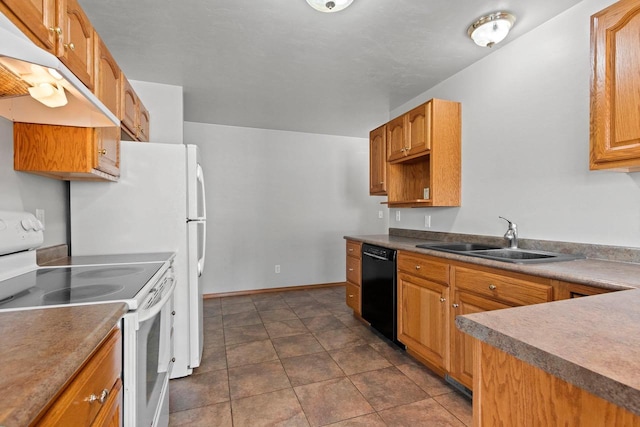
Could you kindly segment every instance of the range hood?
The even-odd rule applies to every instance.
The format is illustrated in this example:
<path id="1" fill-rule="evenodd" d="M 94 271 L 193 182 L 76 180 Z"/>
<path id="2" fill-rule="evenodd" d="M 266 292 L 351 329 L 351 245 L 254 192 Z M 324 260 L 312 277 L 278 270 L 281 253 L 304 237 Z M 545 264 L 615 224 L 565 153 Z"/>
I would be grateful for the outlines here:
<path id="1" fill-rule="evenodd" d="M 16 122 L 84 127 L 111 127 L 120 125 L 120 120 L 55 56 L 37 46 L 26 37 L 7 17 L 0 13 L 0 116 Z M 62 106 L 50 107 L 43 103 Z"/>

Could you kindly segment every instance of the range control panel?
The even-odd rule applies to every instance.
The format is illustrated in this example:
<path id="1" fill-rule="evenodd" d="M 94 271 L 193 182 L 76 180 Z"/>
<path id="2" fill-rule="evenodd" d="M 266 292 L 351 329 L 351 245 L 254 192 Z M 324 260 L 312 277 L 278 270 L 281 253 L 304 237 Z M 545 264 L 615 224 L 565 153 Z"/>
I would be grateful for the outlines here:
<path id="1" fill-rule="evenodd" d="M 0 211 L 0 255 L 8 254 L 36 248 L 43 244 L 44 238 L 43 232 L 44 228 L 43 224 L 32 214 L 28 212 L 18 211 Z"/>

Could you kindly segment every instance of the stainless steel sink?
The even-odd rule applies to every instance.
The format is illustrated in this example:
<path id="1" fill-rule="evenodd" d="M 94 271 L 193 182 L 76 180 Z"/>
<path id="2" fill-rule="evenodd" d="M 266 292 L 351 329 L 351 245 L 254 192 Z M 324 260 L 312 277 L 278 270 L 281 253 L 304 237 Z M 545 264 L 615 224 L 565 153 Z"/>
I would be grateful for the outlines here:
<path id="1" fill-rule="evenodd" d="M 500 249 L 500 247 L 480 244 L 470 243 L 440 243 L 438 244 L 427 244 L 417 245 L 417 247 L 429 249 L 432 249 L 456 253 L 460 252 L 479 251 L 491 250 L 496 249 Z"/>
<path id="2" fill-rule="evenodd" d="M 429 249 L 463 255 L 478 257 L 498 261 L 513 263 L 527 264 L 566 261 L 585 258 L 584 256 L 534 250 L 503 248 L 479 244 L 469 243 L 456 243 L 441 243 L 421 244 L 416 246 L 420 248 Z"/>

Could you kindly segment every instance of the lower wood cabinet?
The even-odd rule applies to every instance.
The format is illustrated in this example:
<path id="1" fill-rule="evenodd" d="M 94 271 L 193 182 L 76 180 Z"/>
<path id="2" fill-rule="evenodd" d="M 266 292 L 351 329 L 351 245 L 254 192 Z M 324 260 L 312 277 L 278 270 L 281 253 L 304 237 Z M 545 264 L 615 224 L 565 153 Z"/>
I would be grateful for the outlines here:
<path id="1" fill-rule="evenodd" d="M 347 305 L 353 309 L 356 315 L 361 316 L 361 253 L 362 243 L 354 241 L 348 240 L 346 242 L 346 301 Z"/>
<path id="2" fill-rule="evenodd" d="M 449 313 L 449 264 L 439 261 L 435 258 L 399 250 L 397 260 L 398 265 L 397 288 L 398 312 L 397 329 L 398 340 L 406 345 L 408 351 L 424 361 L 434 370 L 442 374 L 448 369 L 449 325 L 448 321 Z"/>
<path id="3" fill-rule="evenodd" d="M 448 320 L 448 305 L 449 289 L 448 285 L 441 284 L 402 272 L 400 272 L 397 279 L 398 291 L 398 340 L 407 346 L 408 351 L 415 353 L 430 364 L 432 368 L 443 371 L 447 369 L 448 353 L 448 337 L 449 333 Z"/>
<path id="4" fill-rule="evenodd" d="M 452 286 L 453 290 L 450 323 L 451 336 L 450 341 L 450 368 L 449 375 L 454 379 L 469 389 L 473 388 L 474 339 L 456 328 L 455 323 L 456 316 L 538 303 L 553 301 L 553 289 L 550 279 L 531 276 L 488 268 L 465 265 L 463 266 L 452 266 Z"/>
<path id="5" fill-rule="evenodd" d="M 104 128 L 87 128 L 21 123 L 14 123 L 14 169 L 18 171 L 29 172 L 64 180 L 105 180 L 116 181 L 119 176 L 119 163 L 120 131 L 118 127 Z"/>
<path id="6" fill-rule="evenodd" d="M 560 281 L 554 281 L 555 297 L 556 300 L 576 298 L 607 293 L 612 291 L 608 289 L 601 288 L 585 285 Z"/>
<path id="7" fill-rule="evenodd" d="M 122 341 L 120 329 L 115 328 L 105 341 L 41 417 L 36 421 L 35 426 L 89 426 L 102 427 L 120 426 L 122 417 L 122 401 L 123 395 L 121 378 L 122 366 Z"/>
<path id="8" fill-rule="evenodd" d="M 567 382 L 479 340 L 475 340 L 475 350 L 477 354 L 475 366 L 476 377 L 474 386 L 473 425 L 477 427 L 502 426 L 532 426 L 536 425 L 555 426 L 640 426 L 640 417 L 633 413 Z"/>

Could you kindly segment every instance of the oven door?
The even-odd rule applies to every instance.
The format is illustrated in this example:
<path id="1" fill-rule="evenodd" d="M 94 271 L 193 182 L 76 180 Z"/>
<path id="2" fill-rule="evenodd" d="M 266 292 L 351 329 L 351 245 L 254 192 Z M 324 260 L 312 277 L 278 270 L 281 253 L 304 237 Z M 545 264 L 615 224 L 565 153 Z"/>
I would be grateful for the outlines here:
<path id="1" fill-rule="evenodd" d="M 149 297 L 149 301 L 158 300 L 148 308 L 146 300 L 142 305 L 143 308 L 124 316 L 126 340 L 124 363 L 125 404 L 123 409 L 125 422 L 125 427 L 168 426 L 168 383 L 173 361 L 173 294 L 175 287 L 175 280 L 171 277 L 171 284 L 164 291 L 161 297 L 156 296 L 152 290 Z"/>

